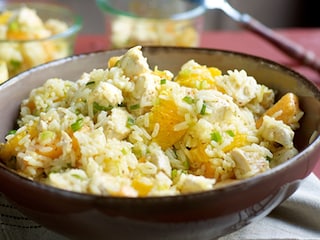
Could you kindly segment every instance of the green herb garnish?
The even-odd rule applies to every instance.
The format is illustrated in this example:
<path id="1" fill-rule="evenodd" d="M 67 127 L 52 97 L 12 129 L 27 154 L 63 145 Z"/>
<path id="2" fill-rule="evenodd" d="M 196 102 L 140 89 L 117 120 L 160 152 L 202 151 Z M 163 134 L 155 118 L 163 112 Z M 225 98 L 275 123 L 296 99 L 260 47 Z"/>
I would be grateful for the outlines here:
<path id="1" fill-rule="evenodd" d="M 73 132 L 75 132 L 79 130 L 83 127 L 83 118 L 80 118 L 76 120 L 76 123 L 75 121 L 72 125 L 71 123 L 71 128 Z"/>
<path id="2" fill-rule="evenodd" d="M 185 169 L 189 169 L 190 167 L 189 161 L 187 160 L 183 162 L 183 165 Z"/>
<path id="3" fill-rule="evenodd" d="M 86 83 L 86 87 L 87 86 L 95 84 L 95 81 L 90 81 Z"/>
<path id="4" fill-rule="evenodd" d="M 194 103 L 194 99 L 190 96 L 185 96 L 182 100 L 187 103 L 190 104 Z"/>
<path id="5" fill-rule="evenodd" d="M 21 67 L 22 63 L 21 61 L 15 60 L 11 59 L 13 60 L 10 60 L 9 65 L 10 63 L 11 68 L 14 70 L 19 69 Z"/>
<path id="6" fill-rule="evenodd" d="M 175 179 L 178 175 L 178 170 L 176 169 L 172 169 L 171 174 L 171 179 Z"/>
<path id="7" fill-rule="evenodd" d="M 94 102 L 93 105 L 94 113 L 101 111 L 109 111 L 114 107 L 112 106 L 103 106 L 96 102 Z"/>
<path id="8" fill-rule="evenodd" d="M 11 22 L 10 23 L 8 27 L 10 31 L 18 31 L 20 27 L 20 25 L 18 21 L 16 20 L 15 20 Z"/>
<path id="9" fill-rule="evenodd" d="M 126 126 L 129 127 L 133 126 L 135 124 L 135 120 L 133 118 L 129 117 L 128 117 Z"/>
<path id="10" fill-rule="evenodd" d="M 7 134 L 7 135 L 11 135 L 16 133 L 18 131 L 16 130 L 10 130 Z"/>
<path id="11" fill-rule="evenodd" d="M 235 133 L 231 130 L 227 130 L 226 132 L 229 136 L 234 137 L 235 135 Z"/>
<path id="12" fill-rule="evenodd" d="M 166 79 L 161 79 L 160 82 L 161 85 L 166 84 Z"/>
<path id="13" fill-rule="evenodd" d="M 128 108 L 131 110 L 136 110 L 140 108 L 140 105 L 139 104 L 136 104 L 132 105 Z"/>
<path id="14" fill-rule="evenodd" d="M 201 115 L 205 115 L 206 113 L 206 107 L 207 107 L 205 103 L 203 103 L 201 108 L 200 113 Z"/>
<path id="15" fill-rule="evenodd" d="M 211 140 L 216 141 L 214 142 L 221 143 L 222 141 L 222 137 L 220 133 L 216 131 L 215 131 L 211 133 Z"/>
<path id="16" fill-rule="evenodd" d="M 41 142 L 48 140 L 54 139 L 56 136 L 55 132 L 47 130 L 46 130 L 42 132 L 40 132 L 39 137 Z"/>
<path id="17" fill-rule="evenodd" d="M 79 175 L 74 173 L 75 174 L 71 174 L 71 176 L 75 178 L 80 180 L 84 180 L 84 178 L 83 177 Z"/>

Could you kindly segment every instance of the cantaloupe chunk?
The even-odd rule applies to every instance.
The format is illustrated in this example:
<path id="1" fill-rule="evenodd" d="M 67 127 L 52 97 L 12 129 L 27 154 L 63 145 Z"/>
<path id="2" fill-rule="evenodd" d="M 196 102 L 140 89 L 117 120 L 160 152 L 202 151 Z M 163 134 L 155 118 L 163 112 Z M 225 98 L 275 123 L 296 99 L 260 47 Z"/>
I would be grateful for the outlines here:
<path id="1" fill-rule="evenodd" d="M 273 117 L 277 120 L 282 120 L 285 124 L 289 125 L 294 124 L 298 122 L 299 118 L 297 120 L 297 116 L 299 116 L 302 112 L 299 106 L 299 102 L 298 98 L 295 94 L 291 93 L 287 93 L 277 102 L 269 109 L 263 114 Z M 257 120 L 256 125 L 257 128 L 261 128 L 260 127 L 263 121 L 263 116 Z"/>
<path id="2" fill-rule="evenodd" d="M 182 136 L 186 133 L 186 129 L 176 131 L 175 128 L 176 125 L 186 120 L 185 119 L 183 114 L 179 114 L 177 106 L 173 99 L 159 99 L 158 103 L 154 105 L 149 116 L 149 124 L 148 131 L 153 135 L 153 141 L 157 143 L 164 150 L 170 147 L 180 140 Z"/>

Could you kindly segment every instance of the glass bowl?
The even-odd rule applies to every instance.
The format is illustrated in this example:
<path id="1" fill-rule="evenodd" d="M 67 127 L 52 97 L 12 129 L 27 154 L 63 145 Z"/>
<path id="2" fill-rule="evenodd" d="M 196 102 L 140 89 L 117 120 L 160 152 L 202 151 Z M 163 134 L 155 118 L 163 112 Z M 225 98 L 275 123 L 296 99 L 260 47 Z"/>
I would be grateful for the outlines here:
<path id="1" fill-rule="evenodd" d="M 19 73 L 37 65 L 68 56 L 73 54 L 75 41 L 76 37 L 82 26 L 82 18 L 66 7 L 61 5 L 44 3 L 5 3 L 0 3 L 1 10 L 0 15 L 0 83 Z"/>
<path id="2" fill-rule="evenodd" d="M 96 0 L 97 5 L 105 15 L 107 36 L 110 43 L 111 48 L 115 48 L 130 47 L 136 45 L 180 46 L 187 47 L 195 47 L 199 46 L 200 36 L 203 27 L 205 8 L 201 1 L 195 0 L 151 0 L 135 0 L 131 1 L 123 0 Z"/>

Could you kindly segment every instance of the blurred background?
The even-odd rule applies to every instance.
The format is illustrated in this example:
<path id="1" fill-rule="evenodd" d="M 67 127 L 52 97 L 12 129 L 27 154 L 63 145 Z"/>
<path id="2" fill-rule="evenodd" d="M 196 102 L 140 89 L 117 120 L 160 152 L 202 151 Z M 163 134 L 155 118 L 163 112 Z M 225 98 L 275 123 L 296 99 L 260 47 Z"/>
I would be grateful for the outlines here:
<path id="1" fill-rule="evenodd" d="M 251 15 L 268 26 L 272 28 L 308 27 L 320 27 L 320 18 L 318 13 L 320 5 L 320 1 L 310 0 L 229 0 L 230 4 L 240 11 Z M 84 18 L 84 24 L 81 34 L 97 34 L 105 32 L 105 27 L 103 15 L 96 5 L 95 0 L 38 0 L 39 2 L 50 1 L 68 5 Z M 205 29 L 214 29 L 219 30 L 223 29 L 228 30 L 235 30 L 239 28 L 237 24 L 231 20 L 218 10 L 211 10 L 206 13 L 206 22 Z M 0 2 L 14 2 L 14 0 L 0 0 Z M 38 1 L 36 0 L 26 0 L 25 2 Z"/>
<path id="2" fill-rule="evenodd" d="M 240 11 L 251 15 L 268 26 L 274 28 L 306 27 L 320 27 L 320 18 L 318 13 L 320 4 L 320 1 L 310 0 L 230 0 L 229 2 Z M 95 3 L 95 0 L 55 0 L 55 2 L 69 5 L 72 8 L 79 14 L 83 16 L 84 22 L 84 26 L 81 33 L 84 34 L 97 34 L 102 33 L 105 31 L 103 14 L 99 10 Z M 238 25 L 227 17 L 224 14 L 217 10 L 211 10 L 206 13 L 206 22 L 205 29 L 215 29 L 219 30 L 223 29 L 228 30 L 234 30 L 238 29 Z"/>

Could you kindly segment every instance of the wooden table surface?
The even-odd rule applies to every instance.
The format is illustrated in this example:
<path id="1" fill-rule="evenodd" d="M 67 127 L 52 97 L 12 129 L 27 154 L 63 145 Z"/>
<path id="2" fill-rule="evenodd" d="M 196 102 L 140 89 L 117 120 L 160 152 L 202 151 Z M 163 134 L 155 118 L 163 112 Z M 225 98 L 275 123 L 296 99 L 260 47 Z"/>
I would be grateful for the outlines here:
<path id="1" fill-rule="evenodd" d="M 308 78 L 318 86 L 320 86 L 320 74 L 288 56 L 259 36 L 253 33 L 246 31 L 212 31 L 210 32 L 204 32 L 201 40 L 200 47 L 209 48 L 213 48 L 241 52 L 254 55 L 268 59 L 284 65 L 298 72 Z M 276 31 L 294 41 L 298 43 L 306 49 L 313 51 L 316 55 L 320 57 L 320 28 L 310 29 L 306 29 L 280 29 Z M 104 50 L 108 49 L 108 42 L 106 36 L 100 35 L 80 35 L 77 40 L 75 48 L 75 53 L 78 54 Z M 320 178 L 320 159 L 313 172 Z"/>

